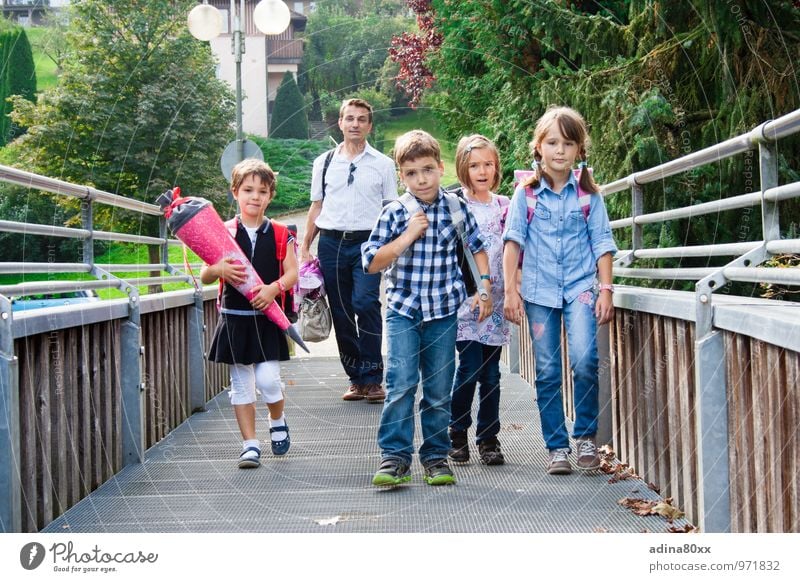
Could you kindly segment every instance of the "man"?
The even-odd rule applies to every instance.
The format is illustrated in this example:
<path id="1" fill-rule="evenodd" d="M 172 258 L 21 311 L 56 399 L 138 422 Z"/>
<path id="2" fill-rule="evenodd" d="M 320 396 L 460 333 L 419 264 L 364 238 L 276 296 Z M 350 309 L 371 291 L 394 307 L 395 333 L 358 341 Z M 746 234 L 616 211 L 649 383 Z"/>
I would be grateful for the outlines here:
<path id="1" fill-rule="evenodd" d="M 342 102 L 338 124 L 344 136 L 344 141 L 332 150 L 318 157 L 313 163 L 310 206 L 300 256 L 301 264 L 311 260 L 310 246 L 319 232 L 318 255 L 329 300 L 340 359 L 351 384 L 342 397 L 345 401 L 363 400 L 375 403 L 383 402 L 385 395 L 383 387 L 382 324 L 379 294 L 380 273 L 366 274 L 361 265 L 361 244 L 367 240 L 385 201 L 397 198 L 397 178 L 392 160 L 369 145 L 366 138 L 372 129 L 373 115 L 371 105 L 362 99 L 349 99 Z"/>

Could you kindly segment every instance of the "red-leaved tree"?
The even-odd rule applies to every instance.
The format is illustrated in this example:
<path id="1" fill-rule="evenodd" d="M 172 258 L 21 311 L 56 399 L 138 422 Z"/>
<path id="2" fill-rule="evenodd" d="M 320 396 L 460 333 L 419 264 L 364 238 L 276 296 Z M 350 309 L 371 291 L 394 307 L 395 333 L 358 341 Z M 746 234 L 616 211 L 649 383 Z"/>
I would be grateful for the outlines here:
<path id="1" fill-rule="evenodd" d="M 399 36 L 393 37 L 389 51 L 390 58 L 401 66 L 397 78 L 397 84 L 409 98 L 409 104 L 413 109 L 420 103 L 425 89 L 431 87 L 436 78 L 426 63 L 426 59 L 429 54 L 439 49 L 442 43 L 442 35 L 435 30 L 434 23 L 434 10 L 430 0 L 407 0 L 407 4 L 416 14 L 420 34 L 406 32 Z"/>

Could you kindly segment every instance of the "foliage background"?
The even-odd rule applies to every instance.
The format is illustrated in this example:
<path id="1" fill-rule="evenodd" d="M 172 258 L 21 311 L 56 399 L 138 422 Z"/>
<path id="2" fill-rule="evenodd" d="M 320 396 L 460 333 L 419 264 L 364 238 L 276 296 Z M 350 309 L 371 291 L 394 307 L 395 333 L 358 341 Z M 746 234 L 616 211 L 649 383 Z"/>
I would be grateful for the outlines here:
<path id="1" fill-rule="evenodd" d="M 600 184 L 670 160 L 750 130 L 762 122 L 790 112 L 800 106 L 797 64 L 800 60 L 800 12 L 792 1 L 720 0 L 611 0 L 602 2 L 574 0 L 437 0 L 408 3 L 418 8 L 433 9 L 433 25 L 444 38 L 440 49 L 426 58 L 438 82 L 426 98 L 444 122 L 451 137 L 478 131 L 498 142 L 505 168 L 527 167 L 531 158 L 528 146 L 536 119 L 552 104 L 564 104 L 579 110 L 588 120 L 593 143 L 590 160 Z M 645 212 L 652 212 L 758 190 L 758 156 L 750 153 L 645 187 Z M 760 212 L 755 208 L 744 224 L 741 212 L 729 212 L 698 219 L 676 221 L 644 230 L 648 246 L 670 246 L 760 239 Z M 796 180 L 800 149 L 797 138 L 779 142 L 782 179 Z M 790 237 L 800 218 L 798 201 L 782 203 L 782 224 Z M 606 200 L 613 217 L 630 213 L 629 197 L 619 194 Z M 715 265 L 715 259 L 683 259 L 682 266 Z M 630 243 L 622 236 L 618 241 L 621 248 Z M 510 194 L 510 180 L 505 180 L 505 192 Z"/>

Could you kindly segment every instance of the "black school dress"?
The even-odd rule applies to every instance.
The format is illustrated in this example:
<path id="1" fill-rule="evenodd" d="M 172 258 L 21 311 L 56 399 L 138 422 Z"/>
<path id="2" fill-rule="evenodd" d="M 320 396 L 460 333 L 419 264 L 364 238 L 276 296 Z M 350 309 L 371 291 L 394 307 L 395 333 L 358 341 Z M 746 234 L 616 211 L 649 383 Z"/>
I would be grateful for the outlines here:
<path id="1" fill-rule="evenodd" d="M 283 331 L 261 312 L 244 315 L 235 315 L 224 312 L 228 309 L 253 312 L 254 309 L 247 299 L 231 285 L 225 282 L 221 300 L 221 311 L 208 356 L 209 360 L 220 363 L 248 365 L 273 360 L 289 360 L 289 353 L 287 339 Z M 274 233 L 269 220 L 265 220 L 256 235 L 255 253 L 251 252 L 251 239 L 239 220 L 235 240 L 247 256 L 251 257 L 251 263 L 266 285 L 273 282 L 280 276 L 279 264 L 277 259 Z M 280 304 L 281 296 L 275 298 Z"/>

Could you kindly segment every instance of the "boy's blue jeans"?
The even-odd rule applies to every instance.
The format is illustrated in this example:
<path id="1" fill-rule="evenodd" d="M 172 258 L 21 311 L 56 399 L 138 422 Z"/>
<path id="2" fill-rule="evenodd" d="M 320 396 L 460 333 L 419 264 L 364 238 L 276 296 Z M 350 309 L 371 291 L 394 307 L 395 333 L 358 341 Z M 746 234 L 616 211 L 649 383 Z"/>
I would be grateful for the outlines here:
<path id="1" fill-rule="evenodd" d="M 561 388 L 562 384 L 561 327 L 562 316 L 567 333 L 567 343 L 573 376 L 575 419 L 573 430 L 573 438 L 592 437 L 597 431 L 599 407 L 598 355 L 596 342 L 597 326 L 594 310 L 595 297 L 588 292 L 571 303 L 565 303 L 562 309 L 545 307 L 525 301 L 525 308 L 535 352 L 536 378 L 535 383 L 543 436 L 547 449 L 569 448 L 569 440 L 565 422 Z"/>
<path id="2" fill-rule="evenodd" d="M 382 458 L 394 458 L 410 464 L 413 456 L 414 418 L 415 396 L 422 372 L 422 398 L 419 404 L 423 442 L 419 450 L 419 461 L 424 464 L 432 460 L 446 458 L 450 445 L 448 426 L 450 418 L 450 396 L 453 380 L 455 364 L 456 314 L 443 318 L 425 322 L 418 313 L 414 318 L 404 317 L 390 309 L 386 313 L 386 333 L 388 348 L 388 362 L 386 374 L 386 397 L 383 408 L 378 433 L 378 443 L 382 452 Z"/>
<path id="3" fill-rule="evenodd" d="M 459 354 L 459 364 L 453 385 L 450 428 L 454 431 L 466 431 L 472 424 L 471 412 L 476 386 L 479 382 L 479 405 L 477 417 L 476 442 L 479 444 L 485 440 L 498 434 L 500 429 L 499 413 L 500 391 L 500 371 L 499 364 L 502 347 L 483 344 L 476 341 L 456 341 Z"/>

